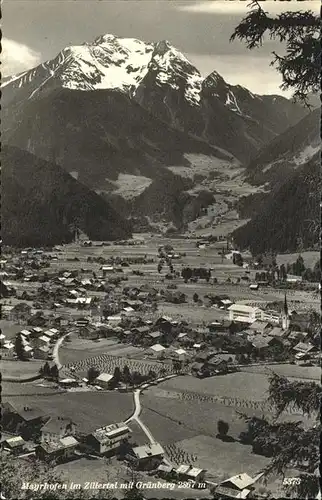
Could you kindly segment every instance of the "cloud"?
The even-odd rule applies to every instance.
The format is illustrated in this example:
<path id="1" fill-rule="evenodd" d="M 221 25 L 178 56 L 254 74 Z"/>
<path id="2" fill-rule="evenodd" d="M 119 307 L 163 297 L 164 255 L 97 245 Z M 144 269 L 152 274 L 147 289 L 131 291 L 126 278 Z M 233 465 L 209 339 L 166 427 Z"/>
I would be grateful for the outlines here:
<path id="1" fill-rule="evenodd" d="M 13 75 L 32 68 L 38 65 L 42 61 L 41 53 L 36 51 L 32 49 L 26 45 L 5 37 L 3 37 L 2 42 L 2 73 L 4 77 Z"/>
<path id="2" fill-rule="evenodd" d="M 211 14 L 224 14 L 229 15 L 246 14 L 249 9 L 249 2 L 246 0 L 235 1 L 227 0 L 207 0 L 178 6 L 177 10 L 184 12 L 198 13 L 202 14 L 206 13 Z M 278 14 L 286 11 L 307 10 L 311 10 L 318 13 L 320 12 L 320 0 L 305 0 L 300 2 L 295 2 L 265 1 L 261 2 L 263 9 L 271 14 Z"/>

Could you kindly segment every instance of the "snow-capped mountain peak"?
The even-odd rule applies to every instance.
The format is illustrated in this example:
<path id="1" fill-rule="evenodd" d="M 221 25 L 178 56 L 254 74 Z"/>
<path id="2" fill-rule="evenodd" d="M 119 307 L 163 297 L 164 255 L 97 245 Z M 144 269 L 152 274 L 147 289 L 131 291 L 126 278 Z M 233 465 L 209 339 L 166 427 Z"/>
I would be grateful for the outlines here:
<path id="1" fill-rule="evenodd" d="M 115 89 L 133 96 L 146 75 L 151 71 L 155 74 L 155 83 L 160 86 L 167 85 L 177 90 L 184 87 L 185 96 L 189 104 L 197 105 L 200 99 L 200 94 L 202 78 L 197 69 L 188 61 L 184 55 L 165 40 L 154 43 L 147 43 L 134 38 L 124 38 L 115 36 L 111 34 L 106 34 L 98 37 L 92 42 L 76 46 L 69 46 L 64 49 L 52 60 L 46 62 L 33 69 L 4 82 L 3 87 L 12 82 L 15 89 L 25 87 L 26 92 L 30 90 L 28 98 L 32 98 L 48 85 L 83 91 L 107 89 Z"/>

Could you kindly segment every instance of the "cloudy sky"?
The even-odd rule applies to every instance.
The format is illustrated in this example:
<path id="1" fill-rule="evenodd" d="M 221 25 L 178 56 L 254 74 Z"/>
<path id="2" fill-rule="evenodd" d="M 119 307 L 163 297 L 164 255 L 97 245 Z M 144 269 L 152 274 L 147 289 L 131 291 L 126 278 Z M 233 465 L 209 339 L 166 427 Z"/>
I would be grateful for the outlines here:
<path id="1" fill-rule="evenodd" d="M 278 73 L 269 65 L 272 51 L 282 52 L 282 47 L 268 39 L 260 50 L 249 51 L 239 42 L 230 43 L 229 38 L 234 28 L 247 12 L 248 0 L 208 0 L 204 1 L 152 0 L 4 0 L 3 6 L 2 75 L 7 76 L 33 67 L 41 62 L 54 57 L 65 47 L 91 41 L 101 34 L 111 33 L 118 36 L 133 37 L 148 41 L 168 40 L 186 55 L 205 76 L 215 69 L 230 83 L 244 85 L 254 92 L 261 93 L 282 93 L 279 87 L 281 82 Z M 261 2 L 265 10 L 275 14 L 288 10 L 310 9 L 319 12 L 320 4 L 319 0 L 298 1 L 268 1 Z"/>

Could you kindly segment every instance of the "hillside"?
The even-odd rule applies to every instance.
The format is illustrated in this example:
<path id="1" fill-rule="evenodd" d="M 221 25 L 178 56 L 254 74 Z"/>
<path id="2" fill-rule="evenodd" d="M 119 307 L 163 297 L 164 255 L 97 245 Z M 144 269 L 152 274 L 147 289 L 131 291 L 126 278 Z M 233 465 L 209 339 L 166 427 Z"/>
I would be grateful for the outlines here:
<path id="1" fill-rule="evenodd" d="M 302 166 L 320 150 L 320 123 L 321 113 L 320 109 L 316 109 L 308 114 L 299 122 L 285 131 L 274 139 L 258 153 L 258 154 L 248 165 L 246 171 L 246 178 L 251 184 L 260 185 L 267 183 L 272 187 L 282 182 L 288 174 Z"/>
<path id="2" fill-rule="evenodd" d="M 260 205 L 257 213 L 250 222 L 233 233 L 235 243 L 241 248 L 249 248 L 254 255 L 271 250 L 281 252 L 302 250 L 304 248 L 311 248 L 318 245 L 320 236 L 320 211 L 321 187 L 320 156 L 317 152 L 308 162 L 286 176 L 284 182 L 273 190 Z"/>
<path id="3" fill-rule="evenodd" d="M 73 178 L 56 165 L 40 159 L 29 153 L 10 146 L 3 146 L 2 151 L 2 238 L 6 245 L 27 246 L 42 246 L 71 241 L 73 234 L 71 227 L 75 224 L 92 239 L 101 240 L 108 240 L 121 239 L 132 236 L 129 222 L 123 219 L 106 201 Z"/>

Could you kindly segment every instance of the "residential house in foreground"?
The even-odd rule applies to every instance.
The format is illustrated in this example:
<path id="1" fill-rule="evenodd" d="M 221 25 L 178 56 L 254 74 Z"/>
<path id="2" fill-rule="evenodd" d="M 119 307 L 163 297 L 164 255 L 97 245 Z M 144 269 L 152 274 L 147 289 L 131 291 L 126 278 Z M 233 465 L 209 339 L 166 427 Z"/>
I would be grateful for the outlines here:
<path id="1" fill-rule="evenodd" d="M 122 442 L 130 437 L 131 432 L 129 427 L 124 423 L 123 422 L 119 423 L 111 424 L 96 430 L 86 437 L 83 444 L 85 448 L 90 449 L 95 453 L 102 455 L 115 455 L 118 451 Z"/>
<path id="2" fill-rule="evenodd" d="M 200 482 L 204 481 L 206 472 L 206 470 L 204 469 L 197 468 L 190 465 L 187 465 L 181 464 L 175 471 L 179 476 L 181 480 L 193 480 L 196 482 Z"/>
<path id="3" fill-rule="evenodd" d="M 103 389 L 108 389 L 110 386 L 110 384 L 114 377 L 112 374 L 105 373 L 101 373 L 95 380 L 94 382 L 95 384 Z"/>
<path id="4" fill-rule="evenodd" d="M 76 424 L 69 419 L 62 417 L 59 416 L 55 417 L 51 417 L 47 423 L 45 423 L 41 430 L 41 442 L 50 442 L 57 441 L 60 439 L 74 434 L 76 430 Z"/>
<path id="5" fill-rule="evenodd" d="M 62 463 L 66 461 L 70 460 L 75 457 L 75 451 L 79 444 L 77 440 L 72 436 L 68 436 L 58 440 L 46 442 L 41 443 L 36 449 L 36 457 L 47 462 L 51 462 Z"/>
<path id="6" fill-rule="evenodd" d="M 215 489 L 214 498 L 219 499 L 226 499 L 235 498 L 244 499 L 248 497 L 251 492 L 251 488 L 254 483 L 254 479 L 252 479 L 247 473 L 243 473 L 232 477 L 220 483 Z"/>
<path id="7" fill-rule="evenodd" d="M 48 418 L 43 411 L 36 407 L 31 407 L 25 404 L 20 403 L 15 401 L 13 404 L 8 402 L 2 403 L 2 424 L 5 428 L 4 422 L 9 421 L 11 427 L 15 429 L 19 426 L 23 429 L 21 432 L 22 437 L 25 438 L 34 433 L 41 428 Z"/>
<path id="8" fill-rule="evenodd" d="M 133 465 L 136 469 L 145 470 L 149 470 L 154 469 L 159 466 L 163 458 L 164 451 L 161 445 L 157 443 L 149 444 L 133 448 L 126 457 Z"/>
<path id="9" fill-rule="evenodd" d="M 1 446 L 3 450 L 7 451 L 12 454 L 17 455 L 18 455 L 24 452 L 25 447 L 26 443 L 24 439 L 20 436 L 15 436 L 13 437 L 5 439 L 7 440 L 2 441 Z"/>

